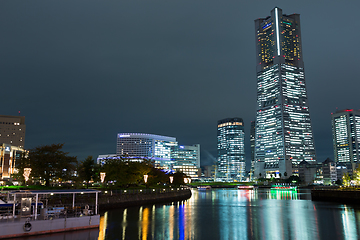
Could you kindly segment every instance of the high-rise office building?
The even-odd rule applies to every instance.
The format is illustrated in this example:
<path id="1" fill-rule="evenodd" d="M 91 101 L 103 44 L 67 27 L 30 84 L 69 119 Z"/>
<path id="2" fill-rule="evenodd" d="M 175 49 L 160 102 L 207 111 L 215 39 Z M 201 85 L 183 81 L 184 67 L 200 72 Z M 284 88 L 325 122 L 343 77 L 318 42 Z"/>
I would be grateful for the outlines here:
<path id="1" fill-rule="evenodd" d="M 359 162 L 360 156 L 360 150 L 359 146 L 360 142 L 360 110 L 347 109 L 339 111 L 331 115 L 332 121 L 333 144 L 334 152 L 334 156 L 335 162 L 343 164 L 348 165 L 348 168 L 354 169 Z"/>
<path id="2" fill-rule="evenodd" d="M 268 177 L 272 176 L 281 177 L 288 177 L 296 172 L 297 166 L 302 160 L 312 163 L 316 163 L 316 159 L 311 122 L 304 73 L 304 67 L 302 51 L 300 24 L 300 18 L 299 14 L 295 14 L 287 15 L 283 14 L 281 9 L 276 7 L 271 11 L 271 15 L 265 18 L 255 19 L 256 46 L 257 96 L 256 129 L 255 144 L 255 177 Z"/>
<path id="3" fill-rule="evenodd" d="M 25 132 L 26 128 L 25 121 L 25 117 L 23 116 L 14 116 L 0 115 L 0 144 L 4 143 L 8 144 L 22 148 L 24 148 L 25 138 Z"/>
<path id="4" fill-rule="evenodd" d="M 245 174 L 245 160 L 244 139 L 245 137 L 243 120 L 240 118 L 226 118 L 218 121 L 217 130 L 217 139 L 218 161 L 218 177 L 222 177 L 228 179 L 241 179 Z"/>
<path id="5" fill-rule="evenodd" d="M 117 136 L 117 143 L 116 154 L 123 156 L 125 155 L 131 158 L 147 158 L 155 161 L 155 167 L 167 169 L 171 169 L 171 147 L 177 145 L 176 138 L 172 137 L 141 133 L 119 133 Z"/>

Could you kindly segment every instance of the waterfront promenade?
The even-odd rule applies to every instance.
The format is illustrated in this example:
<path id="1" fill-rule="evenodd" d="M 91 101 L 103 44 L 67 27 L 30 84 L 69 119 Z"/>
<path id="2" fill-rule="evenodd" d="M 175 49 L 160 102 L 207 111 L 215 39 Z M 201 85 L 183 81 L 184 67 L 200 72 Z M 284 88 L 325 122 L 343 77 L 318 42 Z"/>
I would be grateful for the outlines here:
<path id="1" fill-rule="evenodd" d="M 191 190 L 186 187 L 180 187 L 176 188 L 146 189 L 113 190 L 107 190 L 102 192 L 99 198 L 99 206 L 101 211 L 109 209 L 130 207 L 151 204 L 164 203 L 185 200 L 191 198 Z"/>

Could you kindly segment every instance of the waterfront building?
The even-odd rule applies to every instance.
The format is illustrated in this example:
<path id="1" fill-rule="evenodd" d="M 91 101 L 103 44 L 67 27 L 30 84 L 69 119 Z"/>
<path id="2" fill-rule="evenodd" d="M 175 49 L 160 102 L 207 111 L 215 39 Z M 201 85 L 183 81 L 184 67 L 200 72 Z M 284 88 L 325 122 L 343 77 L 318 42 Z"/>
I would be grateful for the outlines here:
<path id="1" fill-rule="evenodd" d="M 199 172 L 201 172 L 200 167 L 200 144 L 196 144 L 191 146 L 181 145 L 176 145 L 178 144 L 171 146 L 171 151 L 172 169 L 175 171 L 183 172 L 183 173 L 192 178 L 198 178 L 199 176 Z"/>
<path id="2" fill-rule="evenodd" d="M 244 141 L 245 137 L 243 120 L 240 118 L 227 118 L 218 121 L 217 130 L 217 139 L 218 161 L 218 170 L 219 176 L 217 177 L 228 179 L 226 180 L 235 179 L 240 180 L 244 177 L 245 173 L 245 158 Z"/>
<path id="3" fill-rule="evenodd" d="M 139 159 L 149 159 L 154 161 L 156 167 L 162 169 L 172 169 L 171 152 L 171 148 L 177 145 L 176 138 L 172 137 L 151 134 L 141 133 L 119 133 L 117 136 L 117 143 L 116 154 L 121 156 L 125 156 L 134 160 Z"/>
<path id="4" fill-rule="evenodd" d="M 315 164 L 310 164 L 304 160 L 298 164 L 298 171 L 299 177 L 302 183 L 305 184 L 310 184 L 314 182 L 316 175 L 317 169 L 317 165 Z"/>
<path id="5" fill-rule="evenodd" d="M 15 167 L 16 162 L 21 156 L 25 151 L 22 147 L 15 146 L 8 144 L 4 143 L 0 145 L 0 179 L 4 180 L 5 179 L 9 179 L 11 176 L 11 174 L 17 173 L 17 169 Z"/>
<path id="6" fill-rule="evenodd" d="M 255 19 L 256 46 L 257 96 L 257 102 L 255 144 L 255 177 L 268 177 L 272 176 L 289 178 L 292 174 L 297 174 L 297 165 L 304 160 L 311 164 L 315 164 L 316 160 L 312 129 L 304 73 L 304 67 L 301 38 L 300 23 L 300 15 L 296 14 L 286 15 L 282 13 L 282 9 L 276 7 L 271 11 L 271 15 L 265 18 Z"/>
<path id="7" fill-rule="evenodd" d="M 332 185 L 337 179 L 337 172 L 336 163 L 330 159 L 328 157 L 322 164 L 323 182 L 324 185 Z"/>
<path id="8" fill-rule="evenodd" d="M 360 141 L 360 110 L 347 109 L 345 110 L 337 111 L 336 113 L 332 113 L 331 117 L 332 121 L 333 144 L 334 152 L 334 158 L 336 163 L 340 163 L 347 165 L 346 168 L 354 170 L 356 166 L 359 162 L 360 156 L 360 151 L 359 147 Z"/>
<path id="9" fill-rule="evenodd" d="M 22 148 L 24 148 L 25 140 L 25 132 L 26 128 L 25 121 L 25 117 L 23 116 L 16 116 L 0 115 L 0 144 L 4 143 L 8 144 Z"/>

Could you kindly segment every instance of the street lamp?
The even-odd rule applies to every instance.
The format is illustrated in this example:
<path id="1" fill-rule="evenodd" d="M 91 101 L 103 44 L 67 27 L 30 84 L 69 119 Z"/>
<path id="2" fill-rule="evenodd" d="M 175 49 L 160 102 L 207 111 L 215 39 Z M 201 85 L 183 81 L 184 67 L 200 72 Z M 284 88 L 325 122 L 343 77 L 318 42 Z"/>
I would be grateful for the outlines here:
<path id="1" fill-rule="evenodd" d="M 186 178 L 184 178 L 184 183 L 187 184 L 188 183 L 188 179 Z"/>
<path id="2" fill-rule="evenodd" d="M 174 183 L 173 182 L 173 176 L 168 177 L 170 178 L 170 184 Z"/>
<path id="3" fill-rule="evenodd" d="M 144 175 L 144 179 L 145 185 L 147 183 L 148 175 Z"/>
<path id="4" fill-rule="evenodd" d="M 23 175 L 25 179 L 25 185 L 28 180 L 32 169 L 30 168 L 24 168 L 24 172 Z"/>
<path id="5" fill-rule="evenodd" d="M 106 174 L 105 172 L 100 172 L 100 177 L 101 183 L 103 183 L 105 178 Z"/>

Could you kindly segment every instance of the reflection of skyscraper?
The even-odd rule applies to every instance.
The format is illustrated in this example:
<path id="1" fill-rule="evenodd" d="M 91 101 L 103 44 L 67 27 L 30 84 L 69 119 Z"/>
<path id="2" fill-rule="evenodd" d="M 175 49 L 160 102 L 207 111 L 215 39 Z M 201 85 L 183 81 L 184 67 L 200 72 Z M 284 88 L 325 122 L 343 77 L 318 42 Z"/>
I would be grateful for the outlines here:
<path id="1" fill-rule="evenodd" d="M 360 140 L 360 110 L 345 109 L 347 110 L 338 111 L 332 115 L 332 128 L 333 136 L 334 156 L 335 162 L 339 163 L 348 164 L 350 168 L 354 168 L 354 164 L 359 163 L 360 153 L 360 146 L 359 148 Z"/>
<path id="2" fill-rule="evenodd" d="M 274 8 L 271 12 L 271 16 L 255 20 L 256 40 L 257 75 L 257 101 L 255 149 L 255 159 L 256 163 L 255 176 L 290 176 L 293 172 L 292 167 L 305 160 L 311 163 L 316 163 L 312 130 L 304 74 L 304 66 L 302 52 L 300 25 L 300 18 L 299 14 L 283 15 L 281 8 Z"/>
<path id="3" fill-rule="evenodd" d="M 244 129 L 243 120 L 240 118 L 229 118 L 218 121 L 217 135 L 218 143 L 218 170 L 219 174 L 223 177 L 235 179 L 239 179 L 244 176 L 245 170 L 245 162 L 244 139 Z"/>

